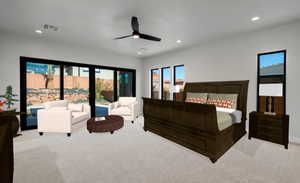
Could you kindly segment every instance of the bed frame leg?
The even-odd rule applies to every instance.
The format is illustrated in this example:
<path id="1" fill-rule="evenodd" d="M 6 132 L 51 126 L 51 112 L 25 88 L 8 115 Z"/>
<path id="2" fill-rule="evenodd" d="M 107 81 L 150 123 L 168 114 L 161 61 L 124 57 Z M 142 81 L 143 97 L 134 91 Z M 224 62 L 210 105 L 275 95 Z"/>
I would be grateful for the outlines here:
<path id="1" fill-rule="evenodd" d="M 219 159 L 212 157 L 209 158 L 212 163 L 214 163 Z"/>

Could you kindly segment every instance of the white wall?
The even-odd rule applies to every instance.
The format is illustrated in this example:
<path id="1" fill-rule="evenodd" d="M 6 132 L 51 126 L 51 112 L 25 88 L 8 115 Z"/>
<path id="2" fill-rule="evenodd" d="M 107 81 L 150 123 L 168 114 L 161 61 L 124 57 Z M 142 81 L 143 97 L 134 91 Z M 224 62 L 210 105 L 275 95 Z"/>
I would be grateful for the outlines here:
<path id="1" fill-rule="evenodd" d="M 42 37 L 38 36 L 35 38 L 9 34 L 5 33 L 0 33 L 0 94 L 4 93 L 6 85 L 12 85 L 15 93 L 19 95 L 20 91 L 20 76 L 19 72 L 20 68 L 19 63 L 19 57 L 22 56 L 42 58 L 64 61 L 76 62 L 83 63 L 99 65 L 116 67 L 129 68 L 136 69 L 136 74 L 137 78 L 136 89 L 137 89 L 136 93 L 138 98 L 140 99 L 142 94 L 141 88 L 143 79 L 142 68 L 142 64 L 140 60 L 135 58 L 108 52 L 104 50 L 99 49 L 82 47 L 69 44 L 63 44 L 56 42 L 52 42 Z M 19 107 L 19 103 L 15 106 Z"/>
<path id="2" fill-rule="evenodd" d="M 300 22 L 296 22 L 291 24 L 286 25 L 275 28 L 271 28 L 256 32 L 240 34 L 202 44 L 195 47 L 180 51 L 173 52 L 143 60 L 145 77 L 145 85 L 144 96 L 150 96 L 149 89 L 149 70 L 153 68 L 185 64 L 185 76 L 187 82 L 238 80 L 250 80 L 248 100 L 248 111 L 252 111 L 256 109 L 256 83 L 257 61 L 257 53 L 287 49 L 287 112 L 290 116 L 290 135 L 293 141 L 300 140 L 300 113 L 298 112 L 300 101 L 299 93 L 300 89 L 299 81 L 300 75 Z"/>

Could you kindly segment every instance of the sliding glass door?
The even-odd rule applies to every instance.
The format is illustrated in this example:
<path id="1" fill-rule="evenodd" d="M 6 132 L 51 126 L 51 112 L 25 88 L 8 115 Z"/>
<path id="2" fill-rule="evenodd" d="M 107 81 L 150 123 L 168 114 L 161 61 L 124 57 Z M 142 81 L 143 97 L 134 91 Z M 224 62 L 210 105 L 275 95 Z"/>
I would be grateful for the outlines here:
<path id="1" fill-rule="evenodd" d="M 96 116 L 100 116 L 107 115 L 108 111 L 108 105 L 113 102 L 115 101 L 114 91 L 114 70 L 102 69 L 97 69 L 99 68 L 95 69 L 95 112 Z"/>
<path id="2" fill-rule="evenodd" d="M 132 97 L 133 95 L 133 84 L 134 86 L 133 72 L 123 71 L 118 71 L 117 74 L 117 85 L 118 89 L 117 96 L 120 97 Z"/>
<path id="3" fill-rule="evenodd" d="M 118 100 L 118 97 L 127 96 L 131 96 L 135 97 L 136 91 L 136 76 L 135 70 L 131 69 L 109 67 L 86 64 L 75 63 L 25 57 L 20 57 L 20 80 L 21 86 L 20 91 L 21 113 L 21 126 L 22 130 L 37 128 L 37 116 L 38 110 L 43 109 L 45 102 L 60 100 L 66 100 L 70 103 L 76 103 L 89 104 L 91 108 L 91 116 L 102 116 L 108 114 L 108 105 L 113 102 Z"/>
<path id="4" fill-rule="evenodd" d="M 28 128 L 33 128 L 37 126 L 37 111 L 43 108 L 43 103 L 51 101 L 60 100 L 60 66 L 53 64 L 47 64 L 27 62 L 26 65 L 26 94 L 27 92 L 26 99 L 26 114 L 27 114 L 25 124 Z"/>
<path id="5" fill-rule="evenodd" d="M 89 102 L 89 68 L 87 67 L 68 66 L 64 66 L 64 99 L 68 101 L 70 103 L 83 103 L 88 104 Z"/>

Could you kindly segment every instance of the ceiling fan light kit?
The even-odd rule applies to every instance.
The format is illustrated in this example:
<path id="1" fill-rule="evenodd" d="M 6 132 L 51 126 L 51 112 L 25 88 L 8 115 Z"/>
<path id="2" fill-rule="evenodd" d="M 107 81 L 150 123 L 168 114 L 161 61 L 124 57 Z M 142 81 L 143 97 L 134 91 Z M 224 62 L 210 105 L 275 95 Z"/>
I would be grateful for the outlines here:
<path id="1" fill-rule="evenodd" d="M 135 39 L 137 39 L 141 37 L 137 34 L 134 34 L 133 37 Z"/>
<path id="2" fill-rule="evenodd" d="M 134 16 L 133 16 L 131 20 L 131 25 L 133 32 L 131 35 L 123 36 L 115 38 L 116 39 L 122 39 L 130 37 L 133 37 L 135 39 L 139 39 L 139 38 L 148 40 L 153 41 L 161 41 L 161 38 L 159 38 L 149 35 L 145 34 L 141 34 L 139 31 L 139 27 L 138 18 Z"/>

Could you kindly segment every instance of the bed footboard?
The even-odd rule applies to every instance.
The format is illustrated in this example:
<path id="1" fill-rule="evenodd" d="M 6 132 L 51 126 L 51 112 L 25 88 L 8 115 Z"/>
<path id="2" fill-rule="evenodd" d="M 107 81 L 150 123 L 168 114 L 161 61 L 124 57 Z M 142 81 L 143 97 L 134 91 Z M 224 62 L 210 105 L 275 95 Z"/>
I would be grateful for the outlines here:
<path id="1" fill-rule="evenodd" d="M 209 157 L 213 163 L 216 161 L 217 153 L 218 148 L 216 147 L 217 141 L 216 136 L 220 133 L 218 129 L 217 122 L 216 109 L 214 105 L 188 103 L 180 102 L 167 101 L 143 98 L 144 100 L 144 131 L 150 131 L 161 136 L 186 147 L 202 154 Z"/>

